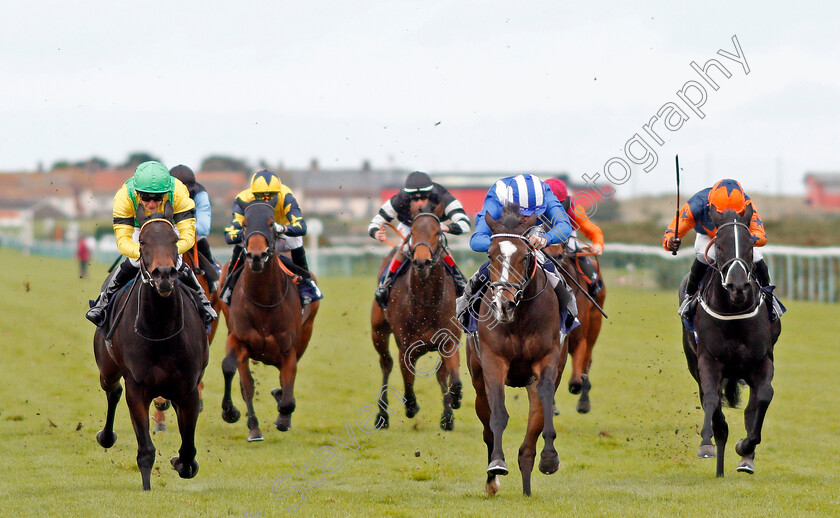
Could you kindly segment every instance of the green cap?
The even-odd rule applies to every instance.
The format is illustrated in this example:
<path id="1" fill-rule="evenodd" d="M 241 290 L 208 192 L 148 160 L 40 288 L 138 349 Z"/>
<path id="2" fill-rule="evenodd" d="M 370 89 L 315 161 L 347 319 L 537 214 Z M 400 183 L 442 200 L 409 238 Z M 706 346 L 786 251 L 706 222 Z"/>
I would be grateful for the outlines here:
<path id="1" fill-rule="evenodd" d="M 162 163 L 155 161 L 148 161 L 137 166 L 134 175 L 134 185 L 135 191 L 150 193 L 163 193 L 170 192 L 173 188 L 173 181 L 168 169 Z"/>

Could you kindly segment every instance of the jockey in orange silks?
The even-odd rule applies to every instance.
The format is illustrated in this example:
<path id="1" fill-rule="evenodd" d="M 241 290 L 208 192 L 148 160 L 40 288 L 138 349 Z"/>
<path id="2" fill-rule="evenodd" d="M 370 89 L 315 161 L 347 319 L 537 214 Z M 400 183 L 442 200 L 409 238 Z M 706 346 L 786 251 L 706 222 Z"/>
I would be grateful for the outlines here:
<path id="1" fill-rule="evenodd" d="M 579 267 L 587 279 L 588 291 L 593 298 L 602 290 L 603 283 L 592 261 L 586 255 L 577 255 L 580 245 L 577 234 L 578 230 L 592 243 L 589 247 L 594 255 L 602 255 L 604 248 L 604 238 L 602 230 L 590 220 L 583 207 L 575 206 L 572 199 L 568 194 L 567 186 L 563 180 L 556 178 L 552 178 L 545 181 L 565 209 L 573 229 L 572 234 L 565 246 L 576 254 Z"/>
<path id="2" fill-rule="evenodd" d="M 692 314 L 696 306 L 696 295 L 699 283 L 709 266 L 709 260 L 715 260 L 715 249 L 708 246 L 717 231 L 710 215 L 711 209 L 720 212 L 731 209 L 742 215 L 749 204 L 753 207 L 753 214 L 749 227 L 754 242 L 753 255 L 756 279 L 762 288 L 770 286 L 769 271 L 760 249 L 768 242 L 763 223 L 751 199 L 744 192 L 740 183 L 732 179 L 725 179 L 717 182 L 712 187 L 701 190 L 689 199 L 681 208 L 679 214 L 679 235 L 676 234 L 677 218 L 676 215 L 664 233 L 663 246 L 666 250 L 675 252 L 679 249 L 682 237 L 692 229 L 696 230 L 696 237 L 694 245 L 695 259 L 691 267 L 686 288 L 686 296 L 678 311 L 680 315 L 687 318 Z M 771 295 L 773 315 L 778 318 L 785 311 Z M 708 247 L 708 260 L 706 253 Z"/>

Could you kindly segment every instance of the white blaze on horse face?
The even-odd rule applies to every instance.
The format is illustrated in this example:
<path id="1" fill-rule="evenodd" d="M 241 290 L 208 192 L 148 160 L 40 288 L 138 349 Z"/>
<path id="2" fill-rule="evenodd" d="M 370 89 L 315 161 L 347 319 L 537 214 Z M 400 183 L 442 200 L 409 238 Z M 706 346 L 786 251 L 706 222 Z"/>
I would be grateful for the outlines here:
<path id="1" fill-rule="evenodd" d="M 500 241 L 499 244 L 500 251 L 503 259 L 502 269 L 499 281 L 502 282 L 508 282 L 510 276 L 511 258 L 516 251 L 516 246 L 509 241 Z M 501 294 L 504 290 L 497 290 L 494 295 L 493 300 L 493 304 L 497 319 L 500 319 L 502 303 Z"/>
<path id="2" fill-rule="evenodd" d="M 735 259 L 728 269 L 727 272 L 726 277 L 724 280 L 724 285 L 729 283 L 733 268 L 736 265 L 740 266 L 746 275 L 749 275 L 746 267 L 743 261 L 740 256 L 739 231 L 739 227 L 736 223 L 734 226 L 735 254 Z"/>

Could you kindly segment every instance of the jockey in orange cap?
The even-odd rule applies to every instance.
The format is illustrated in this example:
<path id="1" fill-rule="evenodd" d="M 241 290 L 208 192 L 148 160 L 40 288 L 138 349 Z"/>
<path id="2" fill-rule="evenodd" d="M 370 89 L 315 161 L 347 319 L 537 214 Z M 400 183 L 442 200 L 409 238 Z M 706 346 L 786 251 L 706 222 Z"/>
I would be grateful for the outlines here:
<path id="1" fill-rule="evenodd" d="M 708 258 L 714 261 L 715 249 L 708 246 L 717 231 L 710 217 L 710 210 L 721 212 L 730 209 L 742 214 L 748 205 L 753 205 L 753 215 L 750 222 L 749 228 L 754 240 L 753 257 L 756 279 L 762 288 L 770 285 L 769 271 L 760 249 L 768 242 L 762 221 L 751 199 L 746 195 L 738 182 L 731 179 L 719 180 L 713 187 L 699 191 L 684 204 L 679 213 L 679 235 L 676 235 L 677 216 L 674 218 L 664 233 L 663 246 L 668 251 L 677 251 L 681 244 L 681 238 L 693 228 L 696 232 L 695 248 L 695 259 L 691 267 L 686 288 L 686 296 L 679 309 L 679 314 L 685 318 L 690 318 L 696 307 L 696 295 L 699 283 L 709 266 L 705 253 L 708 248 Z M 771 319 L 779 318 L 784 310 L 775 297 L 771 295 Z"/>
<path id="2" fill-rule="evenodd" d="M 600 292 L 603 286 L 603 282 L 599 276 L 596 267 L 586 255 L 577 255 L 580 245 L 577 234 L 578 229 L 592 243 L 589 247 L 594 255 L 602 255 L 604 248 L 604 238 L 602 230 L 588 218 L 585 210 L 581 207 L 576 207 L 568 193 L 566 184 L 562 179 L 552 178 L 545 181 L 565 209 L 574 230 L 566 245 L 568 249 L 576 253 L 579 267 L 586 277 L 588 285 L 588 291 L 593 298 Z"/>

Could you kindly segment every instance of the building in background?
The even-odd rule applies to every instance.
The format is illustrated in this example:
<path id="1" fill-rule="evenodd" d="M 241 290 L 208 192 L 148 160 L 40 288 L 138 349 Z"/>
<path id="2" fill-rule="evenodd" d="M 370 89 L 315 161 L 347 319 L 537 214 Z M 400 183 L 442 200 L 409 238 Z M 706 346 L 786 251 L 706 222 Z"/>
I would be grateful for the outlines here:
<path id="1" fill-rule="evenodd" d="M 806 191 L 806 200 L 809 205 L 819 209 L 831 211 L 840 211 L 840 174 L 816 173 L 807 173 L 805 177 Z"/>

